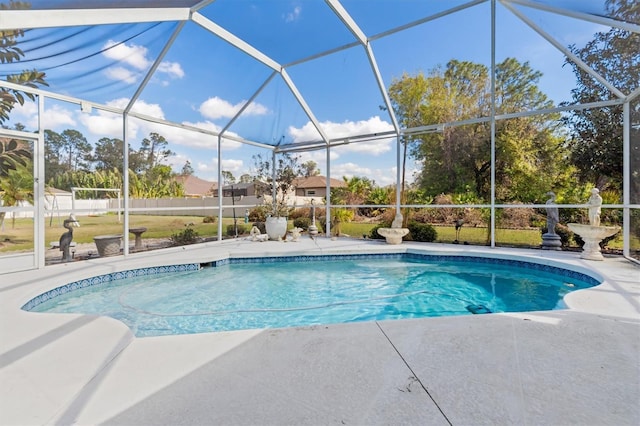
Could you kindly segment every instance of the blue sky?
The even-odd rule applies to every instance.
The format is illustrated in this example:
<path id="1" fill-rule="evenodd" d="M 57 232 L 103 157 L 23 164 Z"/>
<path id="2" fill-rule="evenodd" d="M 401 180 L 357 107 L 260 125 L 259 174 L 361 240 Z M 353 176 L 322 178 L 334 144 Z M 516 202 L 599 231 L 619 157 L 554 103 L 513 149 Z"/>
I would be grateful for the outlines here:
<path id="1" fill-rule="evenodd" d="M 23 47 L 30 62 L 20 65 L 46 70 L 51 91 L 107 105 L 125 107 L 175 28 L 175 23 L 98 26 L 93 28 L 36 29 L 27 33 Z M 137 101 L 134 110 L 163 119 L 217 131 L 223 128 L 242 106 L 270 76 L 272 70 L 194 23 L 187 23 Z M 283 65 L 355 41 L 324 1 L 281 1 L 219 0 L 203 10 L 202 14 Z M 285 69 L 329 138 L 390 130 L 390 117 L 378 107 L 384 103 L 363 48 L 358 46 Z M 490 2 L 484 3 L 372 42 L 372 47 L 385 87 L 404 73 L 426 72 L 453 59 L 490 64 Z M 538 87 L 557 103 L 568 100 L 576 81 L 562 54 L 499 3 L 497 7 L 496 61 L 512 56 L 544 73 Z M 319 139 L 315 129 L 281 77 L 276 75 L 230 128 L 230 133 L 259 142 L 272 143 L 281 139 L 286 143 Z M 134 149 L 152 130 L 164 135 L 176 155 L 169 160 L 176 172 L 189 160 L 199 178 L 217 180 L 217 142 L 215 137 L 131 119 L 128 135 Z M 345 0 L 342 4 L 368 37 L 465 2 L 460 1 L 420 2 L 412 0 L 377 1 Z M 331 177 L 365 176 L 384 186 L 396 180 L 396 151 L 394 139 L 362 144 L 349 144 L 331 151 Z M 68 128 L 78 128 L 92 144 L 103 137 L 122 138 L 122 120 L 116 115 L 95 110 L 83 114 L 75 104 L 47 100 L 44 126 L 60 132 Z M 517 8 L 562 44 L 583 46 L 601 26 L 524 7 Z M 252 156 L 267 151 L 228 140 L 223 143 L 223 169 L 237 176 L 252 172 Z M 36 128 L 33 103 L 13 112 L 11 121 L 24 123 L 30 131 Z M 314 160 L 326 176 L 326 151 L 304 152 L 301 160 Z"/>

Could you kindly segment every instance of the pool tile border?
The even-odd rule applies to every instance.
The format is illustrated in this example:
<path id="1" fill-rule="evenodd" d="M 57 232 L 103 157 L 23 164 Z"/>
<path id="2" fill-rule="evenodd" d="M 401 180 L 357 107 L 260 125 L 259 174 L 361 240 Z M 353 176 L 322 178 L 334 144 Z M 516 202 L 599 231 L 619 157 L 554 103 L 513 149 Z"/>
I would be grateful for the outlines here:
<path id="1" fill-rule="evenodd" d="M 545 264 L 529 261 L 491 257 L 455 255 L 429 254 L 406 252 L 394 252 L 396 253 L 335 254 L 286 256 L 230 257 L 209 262 L 149 267 L 116 272 L 87 278 L 60 286 L 34 297 L 22 306 L 21 310 L 30 311 L 39 305 L 49 300 L 72 291 L 91 286 L 103 284 L 122 279 L 166 273 L 192 271 L 199 270 L 202 266 L 216 267 L 233 264 L 267 264 L 287 262 L 304 262 L 350 260 L 401 260 L 405 259 L 437 262 L 441 261 L 470 263 L 493 264 L 518 267 L 543 272 L 551 273 L 569 278 L 583 281 L 592 286 L 599 285 L 601 281 L 589 275 L 580 272 Z"/>
<path id="2" fill-rule="evenodd" d="M 507 266 L 513 266 L 543 272 L 553 273 L 564 277 L 581 280 L 593 287 L 603 282 L 587 274 L 551 265 L 522 260 L 462 255 L 448 255 L 405 252 L 397 252 L 395 253 L 340 254 L 285 256 L 247 257 L 234 257 L 217 260 L 206 264 L 210 266 L 215 267 L 231 264 L 257 264 L 287 262 L 301 262 L 347 260 L 368 260 L 372 259 L 389 260 L 401 260 L 405 259 L 438 262 L 442 261 L 453 262 L 492 264 Z"/>
<path id="3" fill-rule="evenodd" d="M 39 295 L 30 300 L 21 307 L 21 310 L 30 311 L 39 305 L 49 300 L 72 291 L 92 286 L 98 285 L 129 278 L 167 273 L 194 271 L 199 270 L 202 266 L 198 263 L 191 263 L 189 264 L 184 264 L 148 267 L 110 273 L 87 278 L 69 283 L 53 289 Z"/>

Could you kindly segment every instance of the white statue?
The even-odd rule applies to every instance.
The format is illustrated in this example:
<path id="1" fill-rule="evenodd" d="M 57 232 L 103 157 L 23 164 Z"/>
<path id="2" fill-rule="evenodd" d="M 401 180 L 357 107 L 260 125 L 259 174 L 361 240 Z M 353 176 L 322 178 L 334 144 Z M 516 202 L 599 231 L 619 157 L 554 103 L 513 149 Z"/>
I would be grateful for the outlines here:
<path id="1" fill-rule="evenodd" d="M 300 236 L 301 236 L 301 232 L 304 230 L 302 228 L 294 227 L 291 231 L 292 241 L 297 242 Z"/>
<path id="2" fill-rule="evenodd" d="M 251 230 L 250 231 L 250 236 L 252 241 L 256 241 L 263 242 L 268 240 L 268 234 L 262 234 L 257 226 L 253 226 Z"/>
<path id="3" fill-rule="evenodd" d="M 589 222 L 591 226 L 600 226 L 600 216 L 601 212 L 602 198 L 599 194 L 599 190 L 596 188 L 591 189 L 591 195 L 588 201 L 589 209 Z"/>

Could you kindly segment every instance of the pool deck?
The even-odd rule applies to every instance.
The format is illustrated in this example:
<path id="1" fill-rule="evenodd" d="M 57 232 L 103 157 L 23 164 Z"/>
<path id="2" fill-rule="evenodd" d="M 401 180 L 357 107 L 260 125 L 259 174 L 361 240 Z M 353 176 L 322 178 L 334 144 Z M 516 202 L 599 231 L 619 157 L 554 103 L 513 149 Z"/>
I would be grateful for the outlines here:
<path id="1" fill-rule="evenodd" d="M 640 425 L 640 268 L 621 257 L 607 257 L 604 262 L 585 261 L 573 252 L 504 249 L 456 245 L 410 243 L 394 246 L 378 241 L 318 238 L 314 241 L 304 237 L 298 242 L 253 242 L 241 239 L 165 250 L 49 266 L 41 270 L 0 275 L 0 425 L 81 424 L 148 425 L 283 425 L 287 424 L 416 425 Z M 512 314 L 493 314 L 213 333 L 193 335 L 135 338 L 125 325 L 113 319 L 69 314 L 26 313 L 19 308 L 33 297 L 45 291 L 82 278 L 141 267 L 192 262 L 200 263 L 229 256 L 318 254 L 364 252 L 386 252 L 418 250 L 441 254 L 461 254 L 526 259 L 580 271 L 592 270 L 606 281 L 595 288 L 573 292 L 565 299 L 570 309 Z M 306 274 L 303 262 L 298 273 Z"/>

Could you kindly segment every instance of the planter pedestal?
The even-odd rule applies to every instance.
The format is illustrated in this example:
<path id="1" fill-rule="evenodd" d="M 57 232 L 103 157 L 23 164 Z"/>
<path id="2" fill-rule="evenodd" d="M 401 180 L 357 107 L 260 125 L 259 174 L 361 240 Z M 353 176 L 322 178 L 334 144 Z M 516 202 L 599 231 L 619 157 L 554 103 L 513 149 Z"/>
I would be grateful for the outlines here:
<path id="1" fill-rule="evenodd" d="M 120 254 L 121 243 L 122 239 L 122 235 L 103 235 L 99 236 L 95 236 L 94 240 L 100 257 L 105 257 L 112 256 Z"/>

